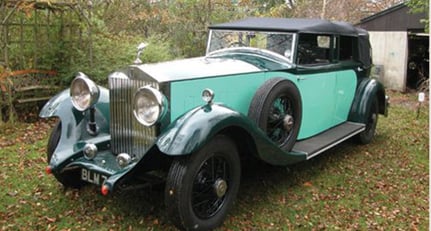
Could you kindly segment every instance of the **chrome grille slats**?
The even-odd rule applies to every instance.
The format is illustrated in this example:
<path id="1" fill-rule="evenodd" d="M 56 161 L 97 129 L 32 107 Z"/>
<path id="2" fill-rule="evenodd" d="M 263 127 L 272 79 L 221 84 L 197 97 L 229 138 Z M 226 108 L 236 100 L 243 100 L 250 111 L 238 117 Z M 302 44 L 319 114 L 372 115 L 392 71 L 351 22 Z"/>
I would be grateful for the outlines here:
<path id="1" fill-rule="evenodd" d="M 111 149 L 116 154 L 123 153 L 127 153 L 138 158 L 142 157 L 155 141 L 157 133 L 156 127 L 146 127 L 139 123 L 135 118 L 133 114 L 133 100 L 135 92 L 141 87 L 150 85 L 156 89 L 160 89 L 158 83 L 150 80 L 134 79 L 121 72 L 117 72 L 109 75 L 110 103 L 110 117 Z"/>

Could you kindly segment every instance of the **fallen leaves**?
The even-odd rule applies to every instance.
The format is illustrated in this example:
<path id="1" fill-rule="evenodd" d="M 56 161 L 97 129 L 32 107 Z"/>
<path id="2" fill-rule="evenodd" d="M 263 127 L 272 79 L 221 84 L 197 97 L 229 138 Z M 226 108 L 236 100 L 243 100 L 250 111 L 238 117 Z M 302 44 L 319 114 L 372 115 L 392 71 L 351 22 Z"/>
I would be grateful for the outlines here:
<path id="1" fill-rule="evenodd" d="M 26 123 L 3 124 L 0 130 L 0 148 L 11 146 L 18 144 L 31 144 L 36 141 L 45 139 L 50 131 L 53 124 L 55 120 L 40 120 L 36 122 L 28 124 Z"/>
<path id="2" fill-rule="evenodd" d="M 347 142 L 327 151 L 313 160 L 290 166 L 289 171 L 261 164 L 242 175 L 239 197 L 221 230 L 407 230 L 425 230 L 429 228 L 428 205 L 429 166 L 428 159 L 429 142 L 429 120 L 415 120 L 410 108 L 403 108 L 408 104 L 409 96 L 399 104 L 393 103 L 391 109 L 389 118 L 379 118 L 378 130 L 379 134 L 371 144 L 365 146 Z M 164 213 L 163 190 L 152 192 L 129 192 L 122 196 L 101 197 L 96 187 L 85 187 L 80 190 L 64 189 L 54 178 L 43 173 L 45 162 L 45 141 L 52 126 L 52 121 L 39 121 L 33 124 L 18 124 L 0 129 L 0 184 L 4 188 L 0 196 L 0 230 L 76 230 L 80 231 L 97 229 L 106 230 L 175 230 Z"/>
<path id="3" fill-rule="evenodd" d="M 302 185 L 304 186 L 307 187 L 311 187 L 314 185 L 310 182 L 306 182 Z"/>

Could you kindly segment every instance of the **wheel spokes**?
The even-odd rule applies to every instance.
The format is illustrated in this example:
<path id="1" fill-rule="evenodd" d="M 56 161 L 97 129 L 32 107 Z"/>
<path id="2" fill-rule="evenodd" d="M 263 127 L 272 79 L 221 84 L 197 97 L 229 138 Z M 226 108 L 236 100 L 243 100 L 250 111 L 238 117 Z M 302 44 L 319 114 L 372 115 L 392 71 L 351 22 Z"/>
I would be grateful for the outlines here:
<path id="1" fill-rule="evenodd" d="M 267 123 L 267 133 L 271 140 L 281 145 L 290 135 L 291 128 L 293 127 L 293 119 L 292 115 L 293 111 L 291 102 L 290 102 L 289 98 L 285 97 L 282 97 L 275 99 L 270 110 Z M 291 118 L 286 125 L 285 119 L 287 116 Z"/>
<path id="2" fill-rule="evenodd" d="M 204 163 L 199 170 L 195 178 L 193 183 L 192 194 L 192 207 L 198 217 L 203 218 L 209 218 L 215 215 L 222 206 L 225 200 L 226 194 L 228 190 L 229 180 L 228 164 L 223 158 L 214 156 L 204 162 Z"/>

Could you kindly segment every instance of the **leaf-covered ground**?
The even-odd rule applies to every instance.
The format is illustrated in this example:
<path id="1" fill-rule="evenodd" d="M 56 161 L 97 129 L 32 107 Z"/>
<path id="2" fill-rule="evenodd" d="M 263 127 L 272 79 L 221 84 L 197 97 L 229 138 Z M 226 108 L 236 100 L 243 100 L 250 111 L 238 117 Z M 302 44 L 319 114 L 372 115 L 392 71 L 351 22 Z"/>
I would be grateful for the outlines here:
<path id="1" fill-rule="evenodd" d="M 418 118 L 416 101 L 417 95 L 411 94 L 391 93 L 392 101 L 389 118 L 379 117 L 378 132 L 376 139 L 370 145 L 358 145 L 350 141 L 344 143 L 307 162 L 303 162 L 286 168 L 274 167 L 259 163 L 249 163 L 244 168 L 239 197 L 234 207 L 221 230 L 425 230 L 429 228 L 428 202 L 429 198 L 429 113 L 428 103 L 422 107 Z M 90 186 L 79 190 L 65 189 L 51 176 L 45 174 L 44 169 L 46 165 L 45 150 L 46 143 L 53 121 L 40 120 L 34 123 L 5 124 L 0 127 L 0 223 L 0 230 L 175 230 L 164 211 L 163 196 L 163 189 L 157 188 L 104 197 L 99 192 L 99 188 Z"/>

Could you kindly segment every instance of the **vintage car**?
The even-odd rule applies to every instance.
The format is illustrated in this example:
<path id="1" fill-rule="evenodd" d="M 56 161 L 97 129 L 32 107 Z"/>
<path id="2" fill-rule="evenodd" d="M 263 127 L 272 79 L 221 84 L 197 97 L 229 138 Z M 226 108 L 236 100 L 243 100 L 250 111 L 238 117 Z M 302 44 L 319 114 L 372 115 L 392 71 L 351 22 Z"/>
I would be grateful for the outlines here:
<path id="1" fill-rule="evenodd" d="M 99 185 L 103 195 L 118 191 L 140 188 L 162 177 L 165 183 L 165 201 L 168 215 L 174 225 L 181 229 L 192 230 L 206 230 L 214 228 L 222 224 L 237 195 L 240 184 L 242 160 L 252 157 L 273 165 L 288 165 L 309 159 L 350 138 L 365 144 L 373 139 L 379 114 L 387 115 L 388 99 L 381 83 L 369 77 L 371 66 L 371 49 L 367 32 L 345 23 L 314 19 L 250 18 L 242 20 L 210 26 L 206 56 L 153 64 L 140 64 L 139 54 L 145 46 L 140 46 L 137 61 L 125 68 L 108 75 L 109 89 L 96 85 L 85 73 L 78 73 L 68 89 L 53 97 L 40 112 L 41 118 L 58 117 L 59 121 L 49 137 L 47 150 L 48 164 L 47 171 L 66 187 L 79 187 L 86 183 Z"/>

